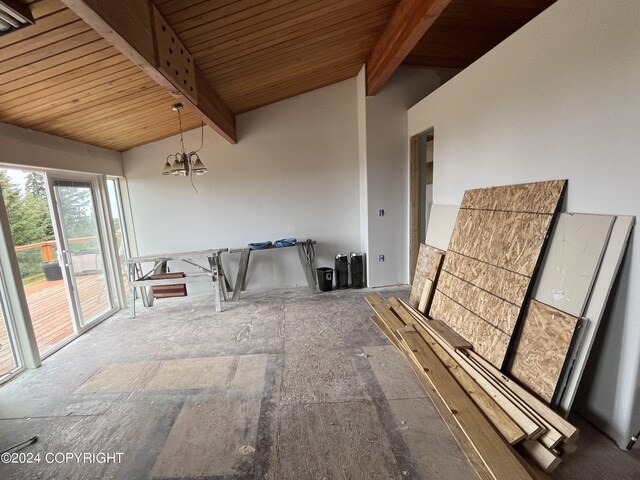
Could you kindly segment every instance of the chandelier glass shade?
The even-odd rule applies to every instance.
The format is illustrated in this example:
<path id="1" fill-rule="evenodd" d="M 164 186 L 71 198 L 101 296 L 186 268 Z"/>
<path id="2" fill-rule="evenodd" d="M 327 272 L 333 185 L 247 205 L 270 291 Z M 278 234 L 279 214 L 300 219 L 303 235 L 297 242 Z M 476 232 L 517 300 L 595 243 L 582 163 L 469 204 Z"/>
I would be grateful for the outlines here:
<path id="1" fill-rule="evenodd" d="M 174 154 L 168 155 L 161 173 L 163 175 L 186 176 L 190 176 L 194 174 L 198 175 L 202 175 L 208 172 L 208 170 L 200 159 L 198 152 L 202 147 L 202 142 L 198 149 L 193 151 L 187 152 L 185 148 L 184 143 L 181 119 L 180 111 L 184 106 L 181 104 L 175 104 L 172 109 L 178 113 L 180 133 L 180 151 Z"/>

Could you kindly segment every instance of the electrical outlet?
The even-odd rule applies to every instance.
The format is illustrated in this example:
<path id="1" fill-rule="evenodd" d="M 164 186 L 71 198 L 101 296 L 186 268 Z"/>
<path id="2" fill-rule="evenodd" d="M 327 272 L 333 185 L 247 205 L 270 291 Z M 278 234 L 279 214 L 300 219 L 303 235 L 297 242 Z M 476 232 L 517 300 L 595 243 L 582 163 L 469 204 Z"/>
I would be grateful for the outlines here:
<path id="1" fill-rule="evenodd" d="M 382 255 L 379 255 L 379 262 L 383 262 L 385 261 L 385 257 L 382 253 Z"/>
<path id="2" fill-rule="evenodd" d="M 379 216 L 382 217 L 386 214 L 385 213 L 384 209 L 380 209 L 378 213 Z"/>

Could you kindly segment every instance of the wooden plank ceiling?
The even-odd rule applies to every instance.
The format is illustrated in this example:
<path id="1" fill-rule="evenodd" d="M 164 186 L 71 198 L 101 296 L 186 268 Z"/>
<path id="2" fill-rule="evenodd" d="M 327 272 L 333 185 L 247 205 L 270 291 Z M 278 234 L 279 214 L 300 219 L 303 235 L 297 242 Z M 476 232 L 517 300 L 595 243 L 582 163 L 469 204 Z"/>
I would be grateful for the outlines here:
<path id="1" fill-rule="evenodd" d="M 235 115 L 355 76 L 379 39 L 398 4 L 398 0 L 153 0 L 155 4 L 192 55 L 196 64 Z M 0 121 L 120 151 L 176 134 L 178 130 L 176 114 L 170 109 L 175 99 L 58 0 L 23 0 L 31 9 L 37 24 L 0 37 Z M 406 63 L 416 65 L 464 67 L 549 5 L 552 1 L 534 0 L 453 0 L 407 58 Z M 186 130 L 200 126 L 199 118 L 183 109 L 183 125 Z"/>

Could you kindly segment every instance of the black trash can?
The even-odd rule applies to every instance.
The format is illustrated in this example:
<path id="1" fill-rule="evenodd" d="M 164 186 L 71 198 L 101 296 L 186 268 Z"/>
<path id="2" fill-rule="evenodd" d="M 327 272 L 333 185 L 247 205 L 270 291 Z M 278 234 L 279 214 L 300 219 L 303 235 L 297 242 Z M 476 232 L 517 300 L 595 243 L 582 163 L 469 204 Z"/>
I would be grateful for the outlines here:
<path id="1" fill-rule="evenodd" d="M 341 289 L 348 288 L 348 255 L 345 253 L 339 253 L 335 258 L 335 283 L 337 289 Z"/>
<path id="2" fill-rule="evenodd" d="M 358 252 L 352 252 L 350 255 L 351 275 L 352 283 L 352 288 L 364 288 L 364 271 L 363 254 Z"/>
<path id="3" fill-rule="evenodd" d="M 333 280 L 333 269 L 326 267 L 317 268 L 317 272 L 318 284 L 319 289 L 324 292 L 332 290 Z"/>

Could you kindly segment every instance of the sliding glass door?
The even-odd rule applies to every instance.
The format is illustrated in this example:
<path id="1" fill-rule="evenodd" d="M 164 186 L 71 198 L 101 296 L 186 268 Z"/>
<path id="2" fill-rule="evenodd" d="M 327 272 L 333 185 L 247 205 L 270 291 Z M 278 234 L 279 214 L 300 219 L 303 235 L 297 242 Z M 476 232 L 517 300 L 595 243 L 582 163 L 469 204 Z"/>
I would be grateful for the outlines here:
<path id="1" fill-rule="evenodd" d="M 60 246 L 55 235 L 48 199 L 48 192 L 45 174 L 37 171 L 3 167 L 0 171 L 0 183 L 21 276 L 22 286 L 24 290 L 40 356 L 45 356 L 77 333 L 75 322 L 70 306 L 68 294 L 61 267 L 58 261 Z M 2 340 L 4 332 L 0 331 L 0 365 L 7 365 L 9 360 L 10 343 Z M 10 334 L 10 328 L 3 331 Z"/>
<path id="2" fill-rule="evenodd" d="M 121 278 L 119 264 L 128 253 L 122 216 L 118 186 L 115 182 L 96 175 L 59 172 L 51 173 L 0 166 L 0 188 L 21 277 L 8 279 L 22 285 L 15 285 L 24 291 L 37 347 L 41 358 L 46 357 L 118 309 L 124 301 L 120 291 Z M 22 368 L 21 343 L 16 341 L 14 324 L 6 306 L 4 291 L 4 265 L 0 273 L 0 382 L 10 377 Z M 113 218 L 108 214 L 113 209 Z"/>
<path id="3" fill-rule="evenodd" d="M 60 259 L 65 272 L 69 289 L 70 301 L 80 329 L 85 326 L 101 318 L 115 309 L 112 287 L 109 279 L 106 254 L 95 196 L 97 190 L 92 179 L 77 179 L 61 178 L 57 177 L 50 177 L 50 184 L 53 191 L 54 212 L 61 245 Z"/>

